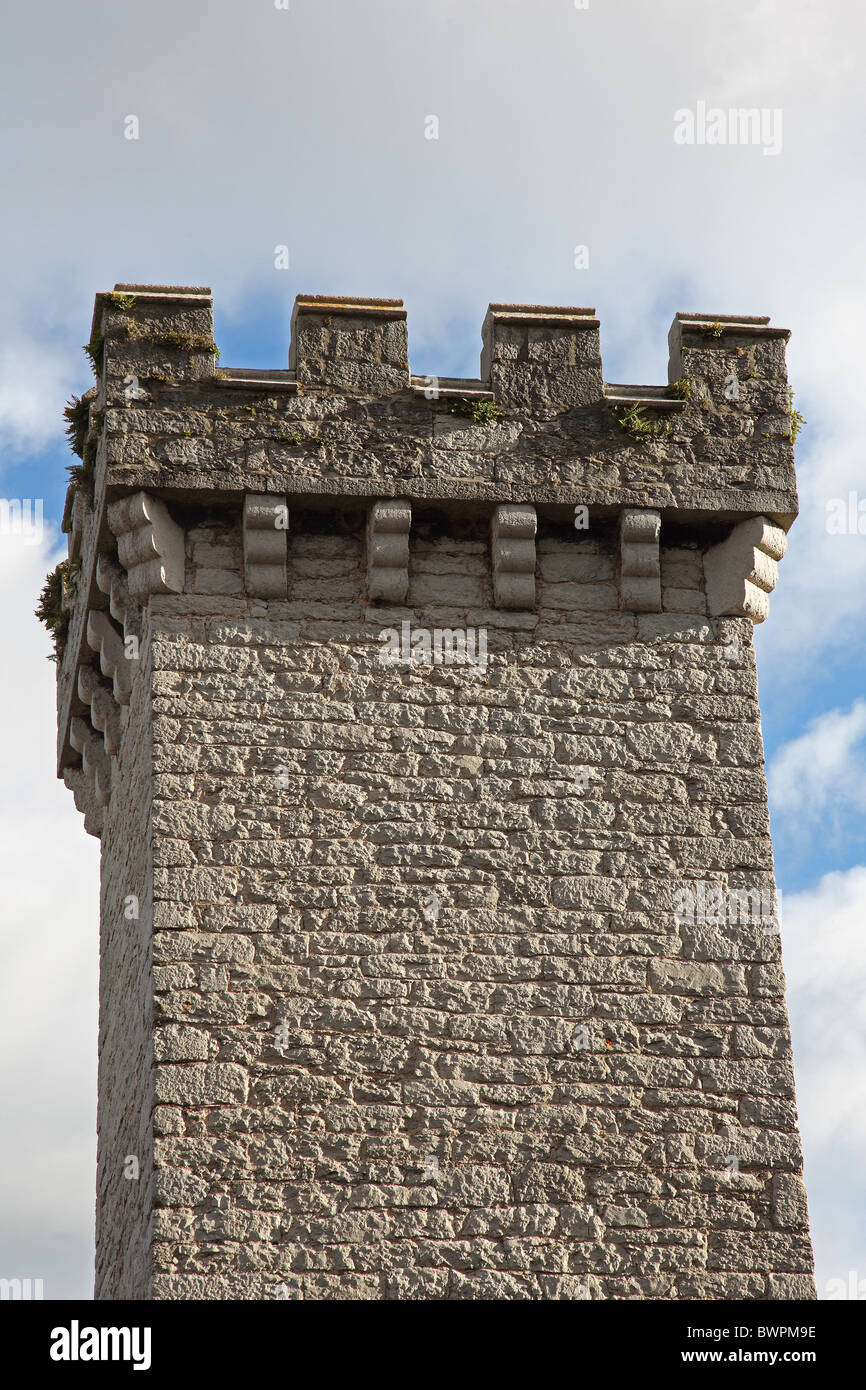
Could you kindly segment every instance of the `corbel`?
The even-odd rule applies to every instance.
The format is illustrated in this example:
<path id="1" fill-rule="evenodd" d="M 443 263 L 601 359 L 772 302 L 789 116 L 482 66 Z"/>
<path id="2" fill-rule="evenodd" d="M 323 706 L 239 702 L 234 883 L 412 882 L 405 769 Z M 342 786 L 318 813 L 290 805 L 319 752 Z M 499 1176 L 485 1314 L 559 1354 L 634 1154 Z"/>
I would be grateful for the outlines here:
<path id="1" fill-rule="evenodd" d="M 120 706 L 109 689 L 104 685 L 95 669 L 90 666 L 79 666 L 77 684 L 79 697 L 83 703 L 90 706 L 91 719 L 94 729 L 103 734 L 106 751 L 111 756 L 115 756 L 119 751 L 123 725 Z"/>
<path id="2" fill-rule="evenodd" d="M 185 545 L 183 529 L 171 518 L 164 502 L 144 492 L 139 492 L 109 505 L 107 512 L 108 524 L 118 541 L 118 557 L 127 573 L 128 592 L 132 597 L 143 601 L 153 594 L 182 592 L 184 587 L 185 565 Z"/>
<path id="3" fill-rule="evenodd" d="M 491 542 L 494 600 L 497 608 L 508 609 L 531 610 L 535 609 L 535 583 L 537 516 L 535 506 L 527 504 L 497 506 L 493 514 L 491 528 Z"/>
<path id="4" fill-rule="evenodd" d="M 375 502 L 370 508 L 367 524 L 367 593 L 370 601 L 378 600 L 398 604 L 405 603 L 409 587 L 409 537 L 412 515 L 410 502 L 405 499 L 388 499 Z"/>
<path id="5" fill-rule="evenodd" d="M 778 562 L 786 553 L 787 541 L 785 532 L 763 516 L 757 516 L 735 525 L 727 539 L 707 551 L 703 559 L 709 616 L 741 616 L 749 618 L 756 624 L 765 620 L 769 610 L 769 596 L 778 580 Z"/>
<path id="6" fill-rule="evenodd" d="M 86 640 L 91 649 L 99 655 L 102 673 L 112 679 L 114 696 L 118 704 L 128 705 L 131 697 L 133 668 L 131 661 L 127 656 L 124 641 L 105 610 L 91 610 L 87 615 Z"/>
<path id="7" fill-rule="evenodd" d="M 245 591 L 249 596 L 284 600 L 287 596 L 287 559 L 288 509 L 286 497 L 272 494 L 249 494 L 244 498 L 243 519 L 243 546 Z"/>
<path id="8" fill-rule="evenodd" d="M 622 511 L 620 519 L 620 607 L 625 610 L 644 613 L 661 612 L 660 541 L 661 516 L 658 510 L 627 508 Z"/>
<path id="9" fill-rule="evenodd" d="M 105 807 L 110 800 L 111 784 L 111 770 L 102 735 L 95 732 L 89 722 L 79 717 L 74 717 L 70 724 L 69 741 L 72 747 L 82 755 L 82 764 L 84 772 L 93 783 L 98 804 Z"/>

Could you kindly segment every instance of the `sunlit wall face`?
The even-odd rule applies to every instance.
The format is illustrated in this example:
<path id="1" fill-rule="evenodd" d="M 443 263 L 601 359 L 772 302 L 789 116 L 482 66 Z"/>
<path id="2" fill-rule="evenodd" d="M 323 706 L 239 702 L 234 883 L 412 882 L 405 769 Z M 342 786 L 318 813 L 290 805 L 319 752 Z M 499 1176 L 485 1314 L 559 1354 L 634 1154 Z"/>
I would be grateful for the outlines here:
<path id="1" fill-rule="evenodd" d="M 723 8 L 674 3 L 481 0 L 412 6 L 378 0 L 243 7 L 217 0 L 202 14 L 164 1 L 113 10 L 86 0 L 77 6 L 22 7 L 6 22 L 2 160 L 8 212 L 0 227 L 0 498 L 33 504 L 31 529 L 6 525 L 0 537 L 3 649 L 0 839 L 4 888 L 0 1029 L 9 1066 L 0 1080 L 0 1104 L 9 1120 L 0 1187 L 1 1277 L 43 1278 L 46 1298 L 92 1293 L 98 853 L 54 772 L 54 674 L 48 640 L 32 615 L 43 579 L 67 548 L 59 529 L 70 455 L 63 437 L 63 403 L 92 382 L 82 349 L 94 291 L 124 280 L 212 285 L 224 364 L 284 367 L 290 307 L 297 291 L 403 296 L 409 312 L 413 372 L 476 376 L 482 315 L 489 301 L 597 306 L 608 381 L 664 383 L 667 328 L 676 310 L 769 315 L 792 330 L 787 365 L 804 425 L 796 445 L 800 506 L 769 620 L 756 636 L 777 873 L 783 892 L 783 942 L 819 1294 L 863 1297 L 866 1273 L 861 1172 L 864 1165 L 864 849 L 863 578 L 866 571 L 866 488 L 863 483 L 859 324 L 863 317 L 861 11 L 788 0 Z"/>

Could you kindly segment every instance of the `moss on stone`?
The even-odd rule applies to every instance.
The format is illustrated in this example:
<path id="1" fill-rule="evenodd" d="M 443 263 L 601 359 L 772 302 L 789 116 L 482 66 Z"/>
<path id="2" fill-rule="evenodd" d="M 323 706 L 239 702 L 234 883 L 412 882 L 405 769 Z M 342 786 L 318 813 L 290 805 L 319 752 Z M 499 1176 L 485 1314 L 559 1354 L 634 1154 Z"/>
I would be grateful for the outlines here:
<path id="1" fill-rule="evenodd" d="M 57 662 L 62 659 L 68 635 L 69 621 L 68 604 L 74 590 L 80 568 L 78 562 L 63 559 L 46 577 L 35 612 L 37 619 L 44 624 L 53 639 L 54 651 L 47 659 Z"/>
<path id="2" fill-rule="evenodd" d="M 488 425 L 498 422 L 504 415 L 504 409 L 492 401 L 467 398 L 461 398 L 449 403 L 446 408 L 450 413 L 470 418 L 475 423 L 481 425 Z"/>

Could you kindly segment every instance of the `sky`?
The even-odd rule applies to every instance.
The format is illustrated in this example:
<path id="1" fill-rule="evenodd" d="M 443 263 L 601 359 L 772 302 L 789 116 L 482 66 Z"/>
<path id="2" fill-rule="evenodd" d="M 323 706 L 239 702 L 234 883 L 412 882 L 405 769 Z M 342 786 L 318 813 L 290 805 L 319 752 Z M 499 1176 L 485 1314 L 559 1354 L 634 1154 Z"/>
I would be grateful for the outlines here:
<path id="1" fill-rule="evenodd" d="M 790 330 L 788 373 L 806 424 L 796 446 L 801 512 L 756 642 L 795 1067 L 820 1297 L 838 1296 L 838 1280 L 866 1297 L 866 705 L 866 497 L 862 411 L 866 111 L 861 72 L 866 10 L 852 0 L 587 0 L 240 0 L 44 1 L 6 12 L 0 92 L 0 172 L 6 208 L 0 233 L 0 499 L 42 499 L 42 535 L 0 529 L 0 610 L 5 674 L 0 686 L 0 1045 L 0 1277 L 43 1277 L 46 1298 L 92 1296 L 99 850 L 54 772 L 54 676 L 49 639 L 31 615 L 43 578 L 67 549 L 58 531 L 70 455 L 63 436 L 63 403 L 92 381 L 84 353 L 95 293 L 120 281 L 212 285 L 221 366 L 286 366 L 291 305 L 297 292 L 403 297 L 414 373 L 477 376 L 482 318 L 489 301 L 591 305 L 599 311 L 605 379 L 617 382 L 666 383 L 668 325 L 678 310 L 767 315 Z M 766 114 L 755 143 L 685 143 L 675 138 L 702 109 L 754 108 Z"/>

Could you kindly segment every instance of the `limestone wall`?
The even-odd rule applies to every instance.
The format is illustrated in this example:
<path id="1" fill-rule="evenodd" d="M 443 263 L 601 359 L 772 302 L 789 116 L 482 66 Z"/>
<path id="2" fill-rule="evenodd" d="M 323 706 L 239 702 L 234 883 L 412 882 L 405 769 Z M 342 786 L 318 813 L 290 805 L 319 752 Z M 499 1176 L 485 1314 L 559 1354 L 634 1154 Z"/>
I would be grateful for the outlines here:
<path id="1" fill-rule="evenodd" d="M 82 471 L 69 498 L 68 627 L 58 663 L 58 769 L 103 847 L 97 1298 L 778 1299 L 814 1296 L 770 842 L 751 624 L 764 620 L 796 506 L 783 330 L 755 317 L 676 316 L 667 388 L 605 384 L 593 310 L 491 305 L 478 380 L 415 378 L 409 370 L 405 313 L 399 301 L 298 298 L 287 370 L 218 369 L 206 289 L 124 285 L 98 297 L 90 346 L 99 384 L 81 404 Z"/>
<path id="2" fill-rule="evenodd" d="M 673 895 L 684 880 L 772 888 L 772 868 L 750 622 L 706 619 L 700 552 L 693 544 L 662 549 L 662 579 L 674 611 L 642 617 L 617 610 L 613 539 L 554 529 L 538 540 L 538 614 L 493 612 L 484 542 L 418 527 L 408 607 L 364 614 L 361 537 L 334 530 L 290 537 L 292 598 L 258 617 L 240 590 L 238 529 L 203 525 L 189 531 L 189 596 L 154 599 L 154 817 L 157 1098 L 155 1296 L 166 1298 L 769 1298 L 811 1296 L 811 1272 L 778 935 L 763 917 L 718 925 L 677 923 Z M 413 628 L 486 627 L 488 667 L 383 668 L 379 632 L 409 616 Z"/>
<path id="3" fill-rule="evenodd" d="M 153 776 L 150 643 L 145 641 L 139 659 L 141 666 L 130 707 L 130 719 L 113 772 L 111 814 L 106 820 L 101 845 L 99 1036 L 96 1237 L 97 1252 L 95 1294 L 96 1298 L 141 1299 L 151 1296 L 151 1213 L 155 1195 L 152 1118 L 154 1102 L 153 1057 L 154 987 L 152 964 L 152 929 L 153 841 L 151 823 Z"/>

